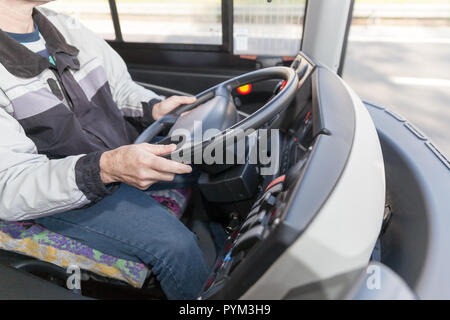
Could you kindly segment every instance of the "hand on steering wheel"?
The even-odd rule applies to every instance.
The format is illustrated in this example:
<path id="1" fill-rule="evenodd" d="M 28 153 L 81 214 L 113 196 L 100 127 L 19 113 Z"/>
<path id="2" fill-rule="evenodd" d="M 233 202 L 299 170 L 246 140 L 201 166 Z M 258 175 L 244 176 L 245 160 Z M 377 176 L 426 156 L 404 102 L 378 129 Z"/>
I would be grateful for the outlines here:
<path id="1" fill-rule="evenodd" d="M 104 152 L 100 159 L 100 176 L 103 183 L 108 184 L 116 182 L 122 182 L 140 189 L 144 190 L 148 188 L 153 184 L 160 181 L 173 181 L 175 174 L 184 174 L 189 173 L 193 170 L 190 166 L 171 160 L 161 157 L 164 155 L 174 151 L 176 147 L 175 145 L 154 145 L 143 143 L 141 144 L 128 145 Z"/>
<path id="2" fill-rule="evenodd" d="M 195 103 L 197 99 L 193 96 L 172 96 L 154 105 L 152 112 L 153 119 L 158 120 L 159 120 L 165 115 L 170 113 L 180 106 L 180 105 L 184 105 L 191 104 Z"/>

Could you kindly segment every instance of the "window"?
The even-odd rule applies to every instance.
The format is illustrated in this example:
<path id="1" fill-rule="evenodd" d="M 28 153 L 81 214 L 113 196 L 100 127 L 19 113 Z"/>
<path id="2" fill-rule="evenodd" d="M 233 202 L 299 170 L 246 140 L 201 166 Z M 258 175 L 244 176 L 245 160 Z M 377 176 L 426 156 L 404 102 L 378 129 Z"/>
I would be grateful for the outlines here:
<path id="1" fill-rule="evenodd" d="M 294 56 L 300 51 L 305 5 L 306 0 L 233 0 L 233 17 L 234 21 L 232 39 L 228 40 L 228 34 L 223 35 L 223 30 L 222 21 L 222 2 L 229 0 L 115 0 L 121 36 L 124 42 L 200 45 L 211 45 L 227 47 L 233 41 L 233 54 L 240 55 L 279 56 Z M 89 28 L 108 40 L 116 40 L 114 25 L 109 0 L 58 0 L 44 5 L 56 11 L 70 15 L 79 20 Z"/>
<path id="2" fill-rule="evenodd" d="M 450 110 L 449 106 L 450 94 L 450 1 L 446 0 L 356 0 L 354 8 L 343 75 L 346 82 L 365 100 L 384 105 L 391 110 L 406 117 L 437 144 L 447 156 L 450 155 Z"/>
<path id="3" fill-rule="evenodd" d="M 165 1 L 155 0 L 116 0 L 121 28 L 124 41 L 131 42 L 168 43 L 187 44 L 197 44 L 222 45 L 221 0 L 169 0 Z"/>
<path id="4" fill-rule="evenodd" d="M 288 56 L 296 56 L 300 50 L 305 6 L 305 0 L 278 0 L 269 2 L 266 0 L 234 0 L 234 53 L 244 55 Z"/>
<path id="5" fill-rule="evenodd" d="M 60 0 L 48 3 L 44 6 L 46 7 L 60 13 L 65 13 L 79 20 L 88 28 L 94 31 L 107 40 L 111 40 L 115 39 L 115 33 L 108 0 Z"/>

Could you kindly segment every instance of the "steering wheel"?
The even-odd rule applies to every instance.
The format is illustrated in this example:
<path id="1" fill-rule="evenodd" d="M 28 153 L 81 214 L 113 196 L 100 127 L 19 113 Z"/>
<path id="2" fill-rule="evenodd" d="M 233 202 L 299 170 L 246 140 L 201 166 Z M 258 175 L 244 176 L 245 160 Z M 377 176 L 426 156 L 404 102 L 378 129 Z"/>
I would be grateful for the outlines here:
<path id="1" fill-rule="evenodd" d="M 155 122 L 151 125 L 136 139 L 135 144 L 139 143 L 150 142 L 164 130 L 171 129 L 178 127 L 193 131 L 197 120 L 201 120 L 205 113 L 215 117 L 217 121 L 221 122 L 219 127 L 220 133 L 210 138 L 190 144 L 185 144 L 166 157 L 167 158 L 180 161 L 181 158 L 186 159 L 183 155 L 190 154 L 192 158 L 198 152 L 202 152 L 206 146 L 211 146 L 211 144 L 229 139 L 234 139 L 233 133 L 237 130 L 259 129 L 269 122 L 280 113 L 286 109 L 294 97 L 298 86 L 298 78 L 294 69 L 286 67 L 270 67 L 241 75 L 226 81 L 204 91 L 196 96 L 197 100 L 194 104 L 184 105 L 176 109 Z M 230 97 L 232 90 L 249 83 L 274 79 L 279 80 L 281 79 L 286 81 L 285 87 L 281 90 L 264 105 L 252 114 L 241 120 L 231 121 L 226 121 L 235 108 Z M 193 110 L 186 116 L 181 116 L 182 113 Z M 216 100 L 216 104 L 211 104 L 211 100 Z"/>

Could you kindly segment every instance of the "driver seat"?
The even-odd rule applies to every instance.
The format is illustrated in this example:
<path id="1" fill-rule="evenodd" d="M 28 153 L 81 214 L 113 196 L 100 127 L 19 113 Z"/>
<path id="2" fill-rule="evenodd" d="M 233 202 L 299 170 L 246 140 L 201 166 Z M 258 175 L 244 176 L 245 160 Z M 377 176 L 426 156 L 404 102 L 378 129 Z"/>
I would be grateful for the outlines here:
<path id="1" fill-rule="evenodd" d="M 53 275 L 60 279 L 69 276 L 66 271 L 69 266 L 76 266 L 91 275 L 90 279 L 95 279 L 105 282 L 108 278 L 114 283 L 126 284 L 139 289 L 149 282 L 153 283 L 151 270 L 145 265 L 141 263 L 122 259 L 111 256 L 89 247 L 75 240 L 51 231 L 32 221 L 14 222 L 0 220 L 0 262 L 16 268 L 31 272 L 38 270 L 41 273 Z M 185 189 L 169 189 L 171 190 L 148 191 L 149 196 L 151 196 L 171 213 L 181 219 L 190 197 L 190 191 Z"/>

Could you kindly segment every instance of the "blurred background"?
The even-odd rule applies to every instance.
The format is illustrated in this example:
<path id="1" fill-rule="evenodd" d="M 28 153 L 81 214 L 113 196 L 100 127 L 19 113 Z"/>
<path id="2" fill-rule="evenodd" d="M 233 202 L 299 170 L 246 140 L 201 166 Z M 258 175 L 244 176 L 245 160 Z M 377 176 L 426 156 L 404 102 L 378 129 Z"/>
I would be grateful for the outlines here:
<path id="1" fill-rule="evenodd" d="M 363 100 L 383 105 L 411 121 L 433 140 L 448 157 L 450 153 L 450 0 L 355 0 L 346 57 L 342 76 Z M 123 40 L 127 42 L 176 43 L 193 44 L 222 44 L 221 0 L 116 0 Z M 305 5 L 305 0 L 272 0 L 270 4 L 265 0 L 234 0 L 234 55 L 281 56 L 295 56 L 300 49 Z M 79 19 L 89 28 L 109 40 L 116 39 L 108 0 L 59 0 L 45 6 L 60 12 L 64 12 Z"/>

